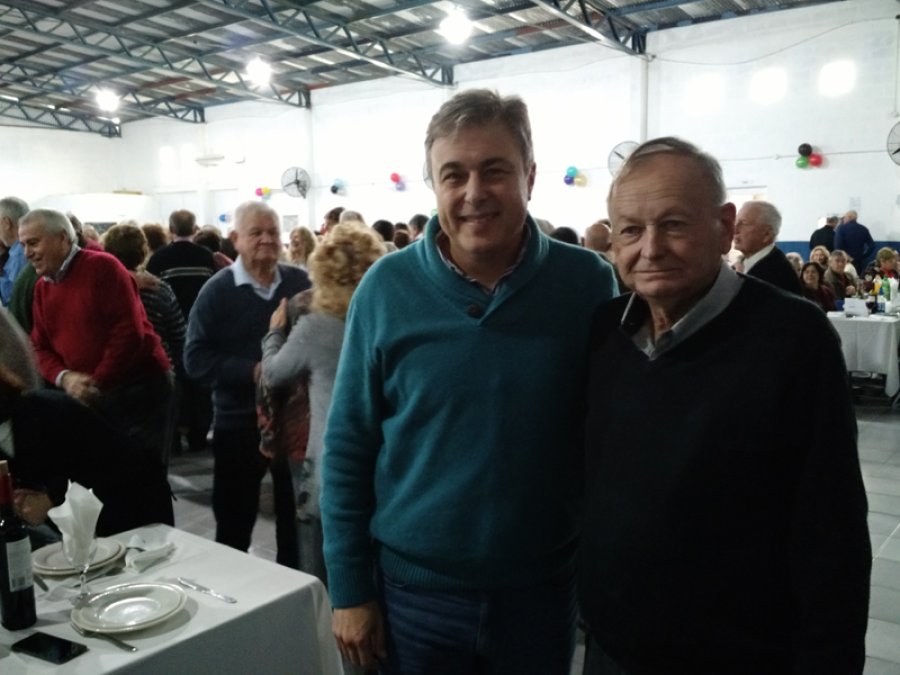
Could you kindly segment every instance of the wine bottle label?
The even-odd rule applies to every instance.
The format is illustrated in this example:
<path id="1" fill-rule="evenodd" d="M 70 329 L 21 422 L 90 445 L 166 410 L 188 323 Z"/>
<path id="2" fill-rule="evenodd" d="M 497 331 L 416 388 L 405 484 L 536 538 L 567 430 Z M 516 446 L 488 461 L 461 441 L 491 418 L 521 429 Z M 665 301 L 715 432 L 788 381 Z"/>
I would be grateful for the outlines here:
<path id="1" fill-rule="evenodd" d="M 29 539 L 26 537 L 18 541 L 6 543 L 6 555 L 8 566 L 8 575 L 9 589 L 13 592 L 29 588 L 33 585 L 31 550 Z"/>

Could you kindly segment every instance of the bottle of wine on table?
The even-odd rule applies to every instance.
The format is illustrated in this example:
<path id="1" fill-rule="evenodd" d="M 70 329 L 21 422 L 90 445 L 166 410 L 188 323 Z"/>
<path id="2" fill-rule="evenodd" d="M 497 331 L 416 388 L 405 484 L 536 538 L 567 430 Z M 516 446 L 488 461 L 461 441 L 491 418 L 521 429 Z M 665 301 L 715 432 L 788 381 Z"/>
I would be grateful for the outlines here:
<path id="1" fill-rule="evenodd" d="M 0 622 L 7 630 L 17 630 L 29 627 L 36 622 L 36 615 L 30 542 L 26 528 L 16 514 L 14 509 L 12 478 L 6 461 L 0 461 Z"/>

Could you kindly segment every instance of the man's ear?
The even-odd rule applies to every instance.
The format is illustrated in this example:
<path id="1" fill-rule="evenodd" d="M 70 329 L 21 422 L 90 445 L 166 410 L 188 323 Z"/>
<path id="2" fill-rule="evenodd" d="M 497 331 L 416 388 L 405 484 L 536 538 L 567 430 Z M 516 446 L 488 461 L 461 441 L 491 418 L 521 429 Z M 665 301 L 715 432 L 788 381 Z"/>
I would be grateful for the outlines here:
<path id="1" fill-rule="evenodd" d="M 719 220 L 722 230 L 722 248 L 721 253 L 728 253 L 731 249 L 734 236 L 736 220 L 736 206 L 729 202 L 719 207 Z"/>

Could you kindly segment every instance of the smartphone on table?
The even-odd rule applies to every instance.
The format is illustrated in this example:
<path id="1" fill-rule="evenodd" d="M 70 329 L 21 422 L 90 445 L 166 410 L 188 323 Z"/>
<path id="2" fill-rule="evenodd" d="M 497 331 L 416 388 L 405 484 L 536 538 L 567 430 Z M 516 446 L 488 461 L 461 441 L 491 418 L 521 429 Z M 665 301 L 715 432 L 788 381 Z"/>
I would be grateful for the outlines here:
<path id="1" fill-rule="evenodd" d="M 10 646 L 12 651 L 27 654 L 55 664 L 63 664 L 89 650 L 85 645 L 42 632 L 36 632 Z"/>

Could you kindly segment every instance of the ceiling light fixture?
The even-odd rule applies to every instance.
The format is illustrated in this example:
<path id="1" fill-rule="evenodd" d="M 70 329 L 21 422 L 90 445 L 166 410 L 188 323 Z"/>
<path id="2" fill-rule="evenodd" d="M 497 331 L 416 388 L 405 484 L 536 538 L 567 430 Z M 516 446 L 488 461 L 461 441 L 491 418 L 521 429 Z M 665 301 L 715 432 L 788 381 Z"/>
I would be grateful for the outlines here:
<path id="1" fill-rule="evenodd" d="M 472 33 L 473 25 L 462 9 L 455 7 L 441 23 L 438 32 L 441 35 L 449 42 L 456 45 L 464 43 Z"/>
<path id="2" fill-rule="evenodd" d="M 114 92 L 108 89 L 99 89 L 96 94 L 96 103 L 100 109 L 106 112 L 113 112 L 118 109 L 120 101 L 120 97 Z"/>
<path id="3" fill-rule="evenodd" d="M 267 63 L 258 57 L 254 57 L 247 65 L 245 74 L 252 83 L 258 86 L 263 86 L 268 85 L 271 77 L 272 71 L 271 65 Z"/>

